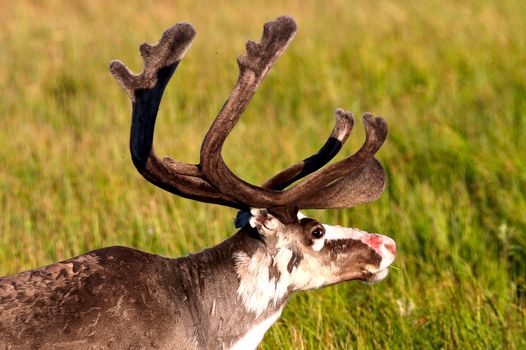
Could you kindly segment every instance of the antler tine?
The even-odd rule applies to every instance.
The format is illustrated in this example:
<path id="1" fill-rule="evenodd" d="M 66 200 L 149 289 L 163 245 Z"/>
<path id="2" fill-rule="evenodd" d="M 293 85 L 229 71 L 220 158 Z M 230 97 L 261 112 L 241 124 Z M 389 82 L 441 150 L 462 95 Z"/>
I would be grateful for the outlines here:
<path id="1" fill-rule="evenodd" d="M 265 24 L 260 44 L 248 40 L 246 47 L 247 53 L 238 58 L 238 62 L 240 73 L 235 87 L 207 133 L 201 147 L 201 159 L 200 168 L 206 179 L 219 190 L 230 194 L 240 201 L 250 201 L 250 205 L 256 207 L 269 207 L 275 205 L 276 198 L 281 193 L 252 185 L 239 178 L 231 172 L 222 159 L 221 152 L 224 142 L 252 98 L 260 84 L 274 63 L 284 51 L 296 34 L 296 24 L 292 18 L 284 16 Z"/>
<path id="2" fill-rule="evenodd" d="M 304 200 L 329 185 L 333 182 L 350 174 L 355 171 L 360 171 L 370 160 L 383 144 L 387 136 L 388 129 L 384 119 L 380 117 L 375 117 L 369 113 L 365 113 L 362 117 L 366 134 L 366 140 L 360 149 L 352 155 L 340 161 L 326 167 L 291 188 L 284 193 L 291 192 L 288 200 L 295 203 L 301 209 L 314 208 L 311 206 L 306 206 Z M 315 208 L 320 208 L 323 206 L 319 206 Z"/>
<path id="3" fill-rule="evenodd" d="M 317 153 L 283 170 L 264 183 L 262 187 L 275 190 L 283 190 L 291 184 L 300 179 L 320 169 L 336 156 L 348 138 L 353 128 L 354 122 L 354 118 L 351 112 L 347 112 L 338 108 L 335 112 L 335 125 L 327 141 Z"/>
<path id="4" fill-rule="evenodd" d="M 110 63 L 110 70 L 115 78 L 129 95 L 134 103 L 136 98 L 135 91 L 142 89 L 153 89 L 157 82 L 157 75 L 159 71 L 164 68 L 171 68 L 175 71 L 176 66 L 184 56 L 190 46 L 195 35 L 195 31 L 191 24 L 187 23 L 178 23 L 165 31 L 162 36 L 158 44 L 154 46 L 144 43 L 140 47 L 140 52 L 144 62 L 144 67 L 142 72 L 137 75 L 133 74 L 121 61 L 115 60 Z M 167 83 L 169 79 L 164 82 Z"/>
<path id="5" fill-rule="evenodd" d="M 144 43 L 140 47 L 140 52 L 144 62 L 143 71 L 138 75 L 133 74 L 122 62 L 115 60 L 110 63 L 110 71 L 132 99 L 133 107 L 131 137 L 130 147 L 134 163 L 140 172 L 142 172 L 149 154 L 153 151 L 152 146 L 154 129 L 157 113 L 164 90 L 169 80 L 190 46 L 195 35 L 195 31 L 190 23 L 178 23 L 164 32 L 158 44 L 154 46 Z M 197 166 L 183 163 L 170 159 L 168 163 L 172 169 L 183 174 L 195 176 L 199 174 Z M 149 139 L 149 145 L 143 143 L 145 139 Z"/>
<path id="6" fill-rule="evenodd" d="M 178 23 L 164 32 L 158 44 L 153 46 L 145 43 L 140 46 L 140 52 L 144 62 L 144 70 L 138 75 L 133 74 L 122 62 L 116 60 L 110 63 L 110 72 L 129 95 L 132 101 L 132 121 L 130 143 L 130 149 L 134 165 L 142 176 L 155 185 L 175 194 L 188 198 L 201 201 L 225 205 L 240 209 L 247 207 L 227 194 L 220 192 L 203 178 L 199 169 L 196 165 L 179 162 L 166 157 L 162 162 L 156 155 L 152 145 L 156 119 L 159 107 L 165 87 L 190 46 L 195 35 L 195 31 L 190 23 Z"/>

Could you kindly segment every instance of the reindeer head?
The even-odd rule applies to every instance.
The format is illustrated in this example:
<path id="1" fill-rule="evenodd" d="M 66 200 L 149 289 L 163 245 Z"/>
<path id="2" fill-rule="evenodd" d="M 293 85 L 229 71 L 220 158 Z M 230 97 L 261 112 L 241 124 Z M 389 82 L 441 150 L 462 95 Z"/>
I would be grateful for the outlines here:
<path id="1" fill-rule="evenodd" d="M 253 232 L 254 238 L 261 241 L 263 247 L 250 254 L 245 251 L 234 252 L 234 259 L 241 284 L 239 292 L 248 306 L 258 313 L 264 302 L 276 301 L 292 291 L 316 288 L 352 279 L 358 279 L 370 282 L 379 281 L 387 275 L 387 268 L 395 258 L 395 242 L 384 236 L 371 234 L 355 229 L 324 225 L 301 214 L 300 209 L 348 208 L 377 199 L 385 187 L 385 172 L 374 156 L 386 139 L 387 127 L 383 119 L 367 113 L 363 118 L 366 135 L 365 143 L 356 153 L 340 161 L 324 167 L 339 151 L 351 132 L 354 122 L 352 113 L 336 109 L 334 127 L 327 141 L 317 153 L 285 169 L 260 186 L 250 184 L 237 177 L 226 165 L 221 155 L 223 144 L 273 64 L 284 51 L 295 36 L 296 24 L 291 17 L 281 17 L 265 24 L 262 38 L 259 44 L 249 40 L 246 46 L 247 53 L 238 58 L 239 76 L 235 87 L 207 133 L 201 147 L 199 165 L 187 164 L 169 158 L 159 159 L 152 148 L 153 132 L 158 109 L 164 89 L 190 45 L 195 33 L 191 25 L 186 23 L 177 24 L 165 32 L 156 47 L 144 43 L 140 48 L 145 70 L 139 75 L 134 75 L 119 61 L 111 62 L 110 69 L 116 79 L 130 95 L 133 103 L 130 149 L 135 166 L 148 181 L 172 193 L 195 200 L 228 206 L 242 210 L 236 221 L 237 226 Z M 253 287 L 259 284 L 263 288 L 255 294 Z M 269 292 L 268 283 L 273 285 Z"/>
<path id="2" fill-rule="evenodd" d="M 393 240 L 383 235 L 371 234 L 357 229 L 326 225 L 299 213 L 297 222 L 285 224 L 263 209 L 252 209 L 250 213 L 243 213 L 235 220 L 239 224 L 245 223 L 246 230 L 253 230 L 252 234 L 261 240 L 260 247 L 250 254 L 244 251 L 233 253 L 240 284 L 238 292 L 246 308 L 259 314 L 267 309 L 270 303 L 277 305 L 293 291 L 314 289 L 350 280 L 362 280 L 368 282 L 378 282 L 388 275 L 388 266 L 394 261 L 396 246 Z"/>

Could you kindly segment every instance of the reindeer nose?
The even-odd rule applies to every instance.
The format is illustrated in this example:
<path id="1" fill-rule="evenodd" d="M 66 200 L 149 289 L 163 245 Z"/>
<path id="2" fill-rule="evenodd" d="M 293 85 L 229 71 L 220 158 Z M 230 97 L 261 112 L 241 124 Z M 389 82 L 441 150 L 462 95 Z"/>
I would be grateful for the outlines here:
<path id="1" fill-rule="evenodd" d="M 388 237 L 383 236 L 386 238 L 387 238 L 383 243 L 387 250 L 393 254 L 394 255 L 396 255 L 396 244 L 394 240 Z"/>
<path id="2" fill-rule="evenodd" d="M 361 240 L 365 243 L 372 247 L 375 251 L 379 252 L 382 256 L 381 252 L 383 247 L 389 252 L 394 255 L 396 255 L 396 244 L 394 240 L 386 236 L 378 234 L 366 234 Z"/>

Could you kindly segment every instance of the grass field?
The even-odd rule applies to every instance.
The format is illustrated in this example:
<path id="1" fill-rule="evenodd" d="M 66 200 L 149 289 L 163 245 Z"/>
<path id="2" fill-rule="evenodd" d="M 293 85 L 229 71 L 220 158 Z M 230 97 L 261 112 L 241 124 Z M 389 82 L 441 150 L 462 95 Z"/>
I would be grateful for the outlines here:
<path id="1" fill-rule="evenodd" d="M 354 282 L 293 296 L 281 319 L 267 334 L 260 349 L 525 349 L 526 337 L 526 2 L 522 1 L 329 1 L 250 2 L 230 1 L 148 1 L 110 2 L 96 1 L 0 1 L 0 259 L 0 276 L 43 265 L 116 243 L 168 256 L 183 255 L 217 243 L 233 232 L 233 210 L 177 198 L 150 185 L 136 173 L 128 154 L 130 102 L 108 72 L 109 60 L 119 57 L 137 72 L 142 68 L 137 46 L 144 41 L 156 42 L 163 30 L 179 20 L 193 23 L 198 33 L 196 40 L 168 87 L 161 109 L 155 141 L 158 152 L 189 162 L 197 162 L 200 141 L 237 79 L 236 57 L 243 52 L 246 39 L 260 39 L 262 23 L 286 13 L 298 20 L 298 36 L 267 78 L 225 146 L 225 159 L 238 175 L 259 184 L 280 169 L 316 151 L 332 128 L 332 113 L 338 106 L 353 111 L 356 117 L 367 111 L 385 116 L 391 132 L 379 155 L 389 175 L 388 187 L 379 201 L 349 210 L 313 211 L 308 213 L 328 223 L 350 225 L 392 236 L 398 243 L 397 267 L 384 282 L 371 286 Z M 359 117 L 356 128 L 342 154 L 352 154 L 364 139 Z"/>

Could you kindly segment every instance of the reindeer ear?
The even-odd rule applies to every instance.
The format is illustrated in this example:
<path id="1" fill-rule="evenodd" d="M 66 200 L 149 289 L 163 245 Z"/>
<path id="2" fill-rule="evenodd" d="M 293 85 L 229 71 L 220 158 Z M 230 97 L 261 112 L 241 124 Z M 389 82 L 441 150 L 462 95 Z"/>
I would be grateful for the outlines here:
<path id="1" fill-rule="evenodd" d="M 385 171 L 377 159 L 371 158 L 364 166 L 337 180 L 326 186 L 310 197 L 302 199 L 298 206 L 301 209 L 319 209 L 342 208 L 349 208 L 378 199 L 385 187 L 386 181 Z"/>

